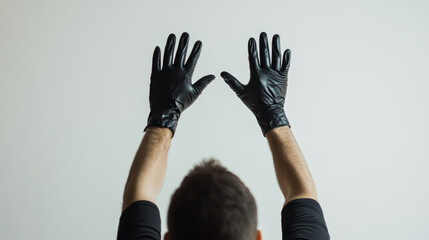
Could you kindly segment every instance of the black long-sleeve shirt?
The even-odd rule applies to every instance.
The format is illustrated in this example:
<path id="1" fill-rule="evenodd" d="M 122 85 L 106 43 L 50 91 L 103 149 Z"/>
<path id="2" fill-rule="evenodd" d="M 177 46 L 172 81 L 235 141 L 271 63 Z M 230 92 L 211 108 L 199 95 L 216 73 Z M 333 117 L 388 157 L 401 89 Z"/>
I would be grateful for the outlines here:
<path id="1" fill-rule="evenodd" d="M 316 240 L 329 240 L 330 238 L 321 207 L 319 203 L 312 199 L 296 199 L 291 201 L 285 205 L 281 212 L 282 232 L 283 240 L 303 239 Z M 120 218 L 117 240 L 161 240 L 161 222 L 159 209 L 155 204 L 149 201 L 141 200 L 133 203 L 125 209 Z"/>

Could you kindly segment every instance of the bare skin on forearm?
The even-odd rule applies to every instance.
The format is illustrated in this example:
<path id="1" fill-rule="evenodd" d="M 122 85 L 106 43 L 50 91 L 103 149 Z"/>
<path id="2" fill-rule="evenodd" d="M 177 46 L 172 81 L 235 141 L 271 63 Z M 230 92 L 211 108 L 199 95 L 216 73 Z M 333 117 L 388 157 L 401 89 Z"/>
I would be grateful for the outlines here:
<path id="1" fill-rule="evenodd" d="M 132 164 L 124 192 L 122 212 L 132 203 L 139 200 L 147 200 L 155 203 L 157 197 L 159 193 L 163 183 L 166 169 L 167 155 L 170 144 L 172 133 L 168 128 L 152 127 L 148 127 Z"/>
<path id="2" fill-rule="evenodd" d="M 317 200 L 317 194 L 315 184 L 305 160 L 304 156 L 295 139 L 291 130 L 288 126 L 275 128 L 267 132 L 266 136 L 272 153 L 278 183 L 285 198 L 285 205 L 292 200 L 300 198 L 311 198 Z"/>

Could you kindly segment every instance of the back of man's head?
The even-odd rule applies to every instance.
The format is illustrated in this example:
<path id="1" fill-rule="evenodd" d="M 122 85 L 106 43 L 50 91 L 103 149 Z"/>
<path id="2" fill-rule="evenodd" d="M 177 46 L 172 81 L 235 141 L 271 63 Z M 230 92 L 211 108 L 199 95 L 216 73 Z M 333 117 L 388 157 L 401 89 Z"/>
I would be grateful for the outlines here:
<path id="1" fill-rule="evenodd" d="M 215 240 L 248 240 L 256 238 L 257 228 L 257 212 L 255 200 L 249 190 L 238 177 L 219 164 L 218 161 L 212 159 L 195 166 L 184 179 L 179 187 L 172 196 L 168 212 L 168 227 L 170 240 L 192 240 L 196 239 Z"/>

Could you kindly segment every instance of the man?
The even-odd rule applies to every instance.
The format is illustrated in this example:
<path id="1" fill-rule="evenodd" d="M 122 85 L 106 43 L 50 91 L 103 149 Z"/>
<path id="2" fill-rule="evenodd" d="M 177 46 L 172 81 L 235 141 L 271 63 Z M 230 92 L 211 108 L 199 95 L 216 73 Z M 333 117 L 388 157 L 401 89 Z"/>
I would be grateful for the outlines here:
<path id="1" fill-rule="evenodd" d="M 291 131 L 289 122 L 285 114 L 284 107 L 291 53 L 288 48 L 281 57 L 279 35 L 274 35 L 272 42 L 271 62 L 266 33 L 261 33 L 259 43 L 259 61 L 255 39 L 251 38 L 248 45 L 250 72 L 250 80 L 247 85 L 243 85 L 229 73 L 222 71 L 221 76 L 243 102 L 254 114 L 271 149 L 278 183 L 285 199 L 282 212 L 282 223 L 283 239 L 330 239 L 321 207 L 318 202 L 315 185 L 302 153 Z M 168 38 L 161 68 L 161 54 L 158 46 L 154 53 L 149 97 L 151 110 L 143 139 L 133 162 L 125 188 L 122 212 L 119 225 L 118 239 L 161 239 L 160 220 L 159 211 L 155 203 L 163 182 L 166 166 L 167 152 L 181 113 L 194 102 L 204 89 L 215 77 L 209 74 L 192 84 L 191 78 L 201 50 L 201 41 L 196 42 L 187 61 L 185 59 L 189 37 L 188 33 L 182 33 L 174 60 L 175 37 L 172 33 Z M 223 167 L 216 160 L 210 160 L 195 167 L 184 179 L 181 185 L 173 195 L 168 212 L 168 231 L 163 238 L 173 240 L 209 240 L 213 239 L 230 240 L 246 240 L 261 239 L 261 232 L 257 230 L 256 207 L 255 201 L 251 193 L 238 177 Z"/>

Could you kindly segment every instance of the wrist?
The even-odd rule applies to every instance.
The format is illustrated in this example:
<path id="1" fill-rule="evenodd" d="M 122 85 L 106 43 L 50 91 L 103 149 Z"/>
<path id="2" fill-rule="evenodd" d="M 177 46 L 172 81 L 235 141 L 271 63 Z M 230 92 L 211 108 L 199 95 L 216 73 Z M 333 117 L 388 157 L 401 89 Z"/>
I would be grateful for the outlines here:
<path id="1" fill-rule="evenodd" d="M 257 120 L 259 125 L 260 125 L 263 135 L 266 136 L 266 133 L 271 130 L 282 126 L 288 126 L 290 129 L 290 124 L 286 116 L 285 112 L 283 108 L 279 108 L 275 109 L 272 109 L 260 115 L 256 115 Z"/>
<path id="2" fill-rule="evenodd" d="M 149 115 L 147 123 L 147 125 L 144 131 L 146 131 L 148 127 L 152 126 L 156 127 L 165 128 L 169 129 L 171 132 L 173 137 L 177 126 L 180 115 L 180 111 L 177 109 L 167 109 L 169 110 L 160 111 L 152 110 Z"/>
<path id="3" fill-rule="evenodd" d="M 155 136 L 161 139 L 171 139 L 173 135 L 173 133 L 169 128 L 154 126 L 147 126 L 145 129 L 146 134 Z"/>
<path id="4" fill-rule="evenodd" d="M 266 133 L 265 137 L 269 140 L 278 139 L 282 138 L 287 135 L 292 133 L 290 127 L 285 125 L 283 126 L 278 127 L 268 130 Z"/>

